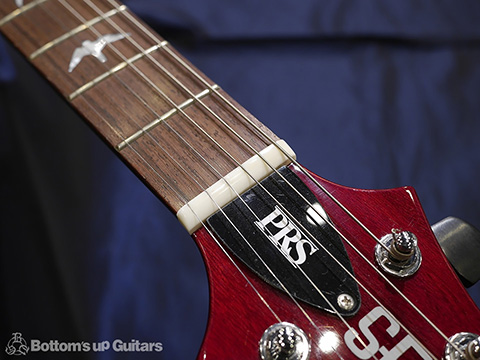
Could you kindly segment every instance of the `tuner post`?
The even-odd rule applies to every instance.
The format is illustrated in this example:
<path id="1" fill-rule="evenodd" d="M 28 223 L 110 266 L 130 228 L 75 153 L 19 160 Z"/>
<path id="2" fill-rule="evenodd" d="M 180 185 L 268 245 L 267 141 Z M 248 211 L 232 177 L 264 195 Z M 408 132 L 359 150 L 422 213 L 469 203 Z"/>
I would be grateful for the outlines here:
<path id="1" fill-rule="evenodd" d="M 412 232 L 399 230 L 400 229 L 392 229 L 391 233 L 381 238 L 375 248 L 375 254 L 376 260 L 380 267 L 387 273 L 400 277 L 407 277 L 412 275 L 417 272 L 421 264 L 422 256 L 418 244 L 417 238 Z"/>
<path id="2" fill-rule="evenodd" d="M 295 325 L 287 322 L 281 322 L 273 325 L 266 329 L 259 343 L 259 351 L 262 360 L 308 360 L 310 353 L 310 344 L 308 338 L 302 329 Z"/>
<path id="3" fill-rule="evenodd" d="M 476 360 L 480 359 L 480 335 L 467 332 L 461 332 L 454 335 L 448 339 L 448 342 L 445 347 L 444 356 L 444 360 Z"/>

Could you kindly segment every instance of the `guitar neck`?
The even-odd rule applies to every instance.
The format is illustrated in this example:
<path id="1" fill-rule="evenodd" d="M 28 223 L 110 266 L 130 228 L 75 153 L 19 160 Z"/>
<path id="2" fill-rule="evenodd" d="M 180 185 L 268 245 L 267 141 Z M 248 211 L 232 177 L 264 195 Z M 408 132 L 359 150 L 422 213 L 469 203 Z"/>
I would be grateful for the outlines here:
<path id="1" fill-rule="evenodd" d="M 12 0 L 0 2 L 0 30 L 73 107 L 119 155 L 146 184 L 175 213 L 184 205 L 243 163 L 278 139 L 276 136 L 177 52 L 164 40 L 120 3 L 113 0 L 87 0 L 80 2 L 41 0 L 25 1 L 20 7 Z"/>

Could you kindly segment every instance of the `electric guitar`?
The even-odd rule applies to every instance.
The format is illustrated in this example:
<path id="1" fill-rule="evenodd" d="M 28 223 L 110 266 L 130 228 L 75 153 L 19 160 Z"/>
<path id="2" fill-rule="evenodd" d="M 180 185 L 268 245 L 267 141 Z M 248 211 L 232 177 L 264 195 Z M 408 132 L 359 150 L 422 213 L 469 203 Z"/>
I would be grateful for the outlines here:
<path id="1" fill-rule="evenodd" d="M 3 0 L 0 4 L 0 30 L 30 61 L 118 155 L 175 214 L 199 246 L 206 263 L 210 285 L 210 318 L 198 359 L 415 359 L 480 359 L 480 313 L 446 259 L 424 215 L 414 190 L 409 187 L 378 191 L 357 190 L 334 184 L 310 172 L 298 163 L 294 151 L 176 51 L 164 40 L 116 0 L 69 1 L 65 0 Z"/>

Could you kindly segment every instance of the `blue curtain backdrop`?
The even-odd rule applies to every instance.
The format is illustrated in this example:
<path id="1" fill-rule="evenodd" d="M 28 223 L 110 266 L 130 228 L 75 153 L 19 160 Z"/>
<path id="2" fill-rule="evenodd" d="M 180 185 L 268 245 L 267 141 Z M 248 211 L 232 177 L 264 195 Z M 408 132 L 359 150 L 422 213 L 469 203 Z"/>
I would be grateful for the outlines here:
<path id="1" fill-rule="evenodd" d="M 387 188 L 408 185 L 415 186 L 431 224 L 453 214 L 480 228 L 480 2 L 403 1 L 245 1 L 138 0 L 126 2 L 205 73 L 296 150 L 299 161 L 318 174 L 337 183 L 360 188 Z M 0 58 L 1 253 L 0 344 L 5 345 L 13 332 L 21 332 L 28 339 L 75 341 L 100 341 L 117 339 L 162 342 L 164 349 L 156 359 L 195 359 L 206 325 L 208 309 L 208 287 L 202 260 L 192 240 L 159 201 L 124 166 L 15 53 L 2 42 Z M 147 359 L 153 355 L 102 353 L 88 355 L 100 359 Z M 478 287 L 470 291 L 479 303 Z"/>

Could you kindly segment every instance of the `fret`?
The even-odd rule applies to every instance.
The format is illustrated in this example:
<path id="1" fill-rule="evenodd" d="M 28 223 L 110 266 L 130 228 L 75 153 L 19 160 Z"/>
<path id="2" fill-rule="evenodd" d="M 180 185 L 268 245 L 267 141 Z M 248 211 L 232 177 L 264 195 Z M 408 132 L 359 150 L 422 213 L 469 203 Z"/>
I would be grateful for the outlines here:
<path id="1" fill-rule="evenodd" d="M 82 86 L 70 94 L 67 98 L 71 101 L 84 92 L 88 90 L 117 72 L 132 64 L 136 61 L 168 44 L 168 42 L 164 41 L 157 45 L 153 46 L 146 50 L 130 58 L 125 61 L 120 63 L 111 69 L 87 83 Z"/>
<path id="2" fill-rule="evenodd" d="M 214 90 L 219 89 L 219 86 L 215 84 L 211 88 L 205 90 L 198 94 L 193 98 L 187 100 L 181 104 L 170 110 L 138 131 L 117 145 L 116 148 L 119 151 L 123 150 L 127 146 L 138 139 L 142 136 L 146 134 L 160 124 L 179 112 L 179 111 L 184 109 L 191 105 L 195 101 L 203 98 L 208 95 Z"/>
<path id="3" fill-rule="evenodd" d="M 0 27 L 14 19 L 20 15 L 28 11 L 47 0 L 36 0 L 19 8 L 10 13 L 0 20 Z"/>
<path id="4" fill-rule="evenodd" d="M 70 38 L 100 22 L 117 14 L 126 10 L 127 8 L 124 4 L 118 8 L 113 9 L 104 14 L 98 16 L 80 25 L 68 32 L 47 43 L 37 50 L 32 53 L 29 57 L 32 60 L 41 55 L 45 52 L 64 41 Z"/>

